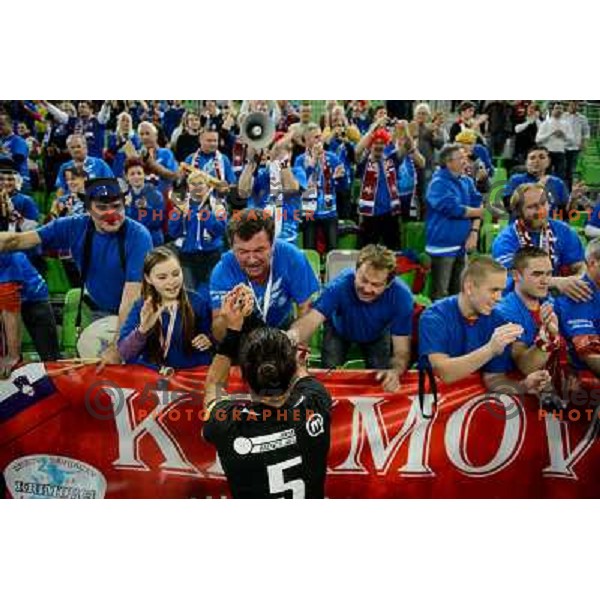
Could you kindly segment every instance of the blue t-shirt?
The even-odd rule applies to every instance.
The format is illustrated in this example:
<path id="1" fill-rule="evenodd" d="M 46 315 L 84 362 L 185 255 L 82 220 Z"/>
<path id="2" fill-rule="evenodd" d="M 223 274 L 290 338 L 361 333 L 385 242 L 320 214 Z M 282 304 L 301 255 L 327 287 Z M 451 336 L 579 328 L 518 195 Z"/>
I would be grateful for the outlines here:
<path id="1" fill-rule="evenodd" d="M 140 191 L 136 192 L 133 188 L 129 187 L 126 193 L 126 198 L 128 205 L 126 208 L 126 215 L 132 219 L 140 223 L 146 227 L 151 235 L 154 247 L 161 246 L 164 242 L 164 236 L 162 227 L 165 216 L 164 213 L 164 199 L 161 193 L 151 184 L 145 184 Z"/>
<path id="2" fill-rule="evenodd" d="M 44 280 L 35 268 L 34 268 L 25 254 L 21 252 L 0 254 L 0 283 L 17 282 L 22 284 L 21 291 L 21 298 L 23 303 L 45 301 L 49 299 L 48 288 Z"/>
<path id="3" fill-rule="evenodd" d="M 102 310 L 117 314 L 120 305 L 124 284 L 128 282 L 138 282 L 142 281 L 143 265 L 146 254 L 153 248 L 150 234 L 144 226 L 126 217 L 126 232 L 124 244 L 126 262 L 124 273 L 119 252 L 118 233 L 106 233 L 94 231 L 87 278 L 85 286 L 92 299 Z M 91 218 L 87 216 L 70 216 L 55 220 L 37 230 L 42 242 L 44 249 L 61 250 L 69 250 L 80 271 L 82 267 L 83 251 L 86 228 Z"/>
<path id="4" fill-rule="evenodd" d="M 123 148 L 124 144 L 116 133 L 112 133 L 109 137 L 107 147 L 108 151 L 114 156 L 111 166 L 113 172 L 116 177 L 124 177 L 124 165 L 127 157 Z M 133 145 L 136 150 L 140 152 L 142 145 L 141 140 L 137 134 L 132 134 L 128 139 Z"/>
<path id="5" fill-rule="evenodd" d="M 549 205 L 551 210 L 559 209 L 565 207 L 569 198 L 569 193 L 566 185 L 564 181 L 558 177 L 549 175 L 546 182 L 545 187 L 548 198 Z M 504 188 L 503 193 L 503 197 L 510 197 L 519 186 L 526 183 L 537 183 L 539 178 L 528 173 L 519 173 L 511 176 Z"/>
<path id="6" fill-rule="evenodd" d="M 104 178 L 113 178 L 114 174 L 108 165 L 104 160 L 90 156 L 88 156 L 83 163 L 83 169 L 87 174 L 89 179 Z M 65 191 L 68 189 L 67 183 L 65 177 L 65 170 L 73 166 L 74 164 L 74 160 L 70 160 L 62 164 L 59 170 L 55 184 L 55 188 L 60 188 Z"/>
<path id="7" fill-rule="evenodd" d="M 227 215 L 225 207 L 212 198 L 201 210 L 198 202 L 190 202 L 190 211 L 185 218 L 180 211 L 172 211 L 168 223 L 169 235 L 175 240 L 175 244 L 184 254 L 192 254 L 222 250 L 227 226 Z"/>
<path id="8" fill-rule="evenodd" d="M 176 159 L 173 153 L 170 149 L 160 147 L 156 149 L 155 158 L 156 163 L 171 171 L 177 171 L 179 167 Z M 155 174 L 151 174 L 146 177 L 147 182 L 155 185 L 159 191 L 163 194 L 171 189 L 173 185 L 173 181 L 159 176 Z"/>
<path id="9" fill-rule="evenodd" d="M 344 166 L 345 170 L 345 187 L 349 188 L 352 184 L 353 176 L 354 156 L 353 152 L 355 144 L 332 137 L 330 141 L 327 145 L 326 150 L 335 154 Z"/>
<path id="10" fill-rule="evenodd" d="M 552 259 L 554 276 L 558 276 L 562 268 L 584 261 L 585 257 L 584 249 L 580 239 L 567 223 L 560 221 L 549 219 L 549 226 L 556 239 Z M 520 245 L 515 222 L 506 226 L 494 241 L 492 248 L 492 256 L 507 269 L 513 269 L 514 254 L 520 249 Z M 540 247 L 540 232 L 530 232 L 532 245 Z"/>
<path id="11" fill-rule="evenodd" d="M 17 193 L 10 197 L 15 210 L 19 212 L 25 219 L 34 221 L 37 223 L 39 220 L 39 209 L 35 201 L 31 197 L 21 193 Z M 24 251 L 27 256 L 30 257 L 41 256 L 42 252 L 39 247 L 33 247 Z"/>
<path id="12" fill-rule="evenodd" d="M 516 292 L 512 291 L 503 297 L 496 308 L 506 322 L 518 324 L 523 327 L 523 333 L 519 336 L 518 340 L 529 347 L 533 345 L 539 330 L 539 327 L 535 320 L 533 313 L 525 305 L 522 300 Z M 551 297 L 548 301 L 552 302 Z"/>
<path id="13" fill-rule="evenodd" d="M 37 204 L 30 196 L 21 193 L 17 193 L 10 197 L 15 210 L 19 212 L 25 219 L 36 221 L 39 221 L 39 210 Z"/>
<path id="14" fill-rule="evenodd" d="M 216 153 L 209 153 L 209 154 L 199 151 L 189 155 L 185 160 L 185 163 L 192 165 L 201 170 L 215 177 L 218 177 L 216 165 L 219 164 Z M 227 183 L 232 184 L 236 184 L 237 180 L 229 159 L 226 155 L 220 153 L 220 157 L 222 160 L 222 175 Z"/>
<path id="15" fill-rule="evenodd" d="M 306 183 L 303 171 L 296 168 L 292 168 L 292 172 L 300 187 L 298 194 L 290 195 L 284 194 L 283 203 L 281 207 L 282 215 L 281 231 L 278 238 L 286 242 L 295 243 L 298 235 L 298 229 L 302 216 L 302 210 L 301 193 L 306 187 Z M 272 204 L 275 200 L 270 195 L 270 173 L 268 167 L 260 167 L 254 178 L 254 182 L 251 196 L 248 199 L 248 208 L 263 209 Z"/>
<path id="16" fill-rule="evenodd" d="M 291 317 L 292 309 L 292 301 L 301 304 L 307 301 L 311 295 L 319 290 L 319 283 L 304 253 L 296 247 L 286 242 L 279 240 L 275 240 L 272 252 L 272 281 L 270 302 L 267 308 L 266 325 L 273 327 L 282 326 Z M 239 283 L 249 285 L 253 289 L 257 302 L 255 302 L 255 312 L 264 319 L 264 313 L 256 305 L 264 308 L 267 282 L 262 285 L 250 282 L 231 250 L 223 255 L 211 274 L 210 286 L 212 309 L 220 309 L 223 297 Z"/>
<path id="17" fill-rule="evenodd" d="M 0 137 L 0 148 L 2 148 L 2 152 L 0 152 L 0 158 L 6 158 L 10 159 L 15 163 L 17 170 L 23 179 L 25 185 L 29 185 L 29 177 L 28 160 L 29 150 L 27 144 L 24 139 L 12 133 L 5 137 Z"/>
<path id="18" fill-rule="evenodd" d="M 86 213 L 86 209 L 83 201 L 78 195 L 74 195 L 70 193 L 68 193 L 59 197 L 56 201 L 60 210 L 63 210 L 66 206 L 70 199 L 71 201 L 71 215 L 82 215 Z"/>
<path id="19" fill-rule="evenodd" d="M 419 323 L 419 357 L 425 357 L 435 353 L 442 353 L 454 358 L 462 356 L 478 349 L 488 343 L 495 329 L 506 323 L 497 310 L 493 310 L 490 315 L 480 315 L 476 320 L 470 321 L 465 318 L 460 311 L 458 304 L 458 296 L 451 296 L 437 301 L 422 313 Z M 508 372 L 511 366 L 510 350 L 508 346 L 502 355 L 495 357 L 482 367 L 482 371 L 495 373 Z"/>
<path id="20" fill-rule="evenodd" d="M 169 106 L 165 111 L 163 117 L 163 126 L 165 134 L 169 140 L 170 139 L 175 129 L 180 123 L 184 113 L 185 113 L 185 107 L 181 106 L 177 107 L 173 106 Z"/>
<path id="21" fill-rule="evenodd" d="M 85 119 L 78 117 L 70 117 L 66 126 L 71 134 L 82 134 L 86 139 L 89 156 L 101 159 L 104 145 L 105 125 L 101 124 L 96 117 L 92 117 Z"/>
<path id="22" fill-rule="evenodd" d="M 342 271 L 326 285 L 319 298 L 314 302 L 313 307 L 329 320 L 338 334 L 346 340 L 361 343 L 373 342 L 388 330 L 392 336 L 407 336 L 411 334 L 412 328 L 413 299 L 411 291 L 403 281 L 395 278 L 379 298 L 372 302 L 361 301 L 356 294 L 355 285 L 355 269 L 349 268 Z"/>
<path id="23" fill-rule="evenodd" d="M 588 369 L 583 361 L 578 358 L 572 343 L 574 337 L 582 335 L 600 335 L 600 289 L 596 283 L 586 274 L 583 278 L 588 284 L 593 291 L 593 296 L 590 300 L 582 302 L 577 302 L 565 296 L 560 296 L 556 299 L 555 307 L 559 322 L 562 335 L 566 338 L 569 348 L 569 354 L 574 365 L 578 369 Z"/>
<path id="24" fill-rule="evenodd" d="M 195 349 L 188 355 L 184 350 L 181 311 L 177 310 L 171 342 L 166 358 L 161 365 L 152 364 L 148 355 L 144 350 L 138 357 L 128 362 L 144 365 L 154 369 L 164 365 L 177 369 L 184 369 L 211 364 L 212 355 L 211 351 L 200 351 Z M 195 316 L 194 331 L 194 336 L 201 334 L 209 335 L 211 330 L 211 320 L 210 301 L 207 293 L 201 294 L 191 291 L 186 291 Z M 125 338 L 139 326 L 141 309 L 143 305 L 143 299 L 139 298 L 133 305 L 129 314 L 120 331 L 119 342 Z M 161 322 L 164 339 L 166 339 L 170 318 L 170 314 L 166 311 L 161 314 Z"/>
<path id="25" fill-rule="evenodd" d="M 358 116 L 351 119 L 352 123 L 357 127 L 362 135 L 366 134 L 371 124 L 371 118 L 367 114 L 363 114 Z"/>
<path id="26" fill-rule="evenodd" d="M 310 210 L 314 210 L 314 218 L 318 219 L 331 218 L 337 214 L 336 203 L 336 190 L 345 186 L 345 178 L 334 179 L 333 175 L 337 167 L 342 164 L 337 156 L 331 152 L 325 152 L 326 159 L 329 171 L 329 194 L 325 195 L 325 171 L 320 168 L 316 173 L 314 167 L 306 165 L 306 153 L 299 155 L 294 162 L 294 168 L 301 172 L 308 188 L 310 180 L 314 179 L 317 183 L 316 198 L 311 202 L 316 202 L 316 206 L 311 206 Z M 307 206 L 306 199 L 303 205 Z"/>
<path id="27" fill-rule="evenodd" d="M 589 224 L 595 227 L 600 227 L 600 201 L 599 201 L 594 208 L 589 220 Z"/>

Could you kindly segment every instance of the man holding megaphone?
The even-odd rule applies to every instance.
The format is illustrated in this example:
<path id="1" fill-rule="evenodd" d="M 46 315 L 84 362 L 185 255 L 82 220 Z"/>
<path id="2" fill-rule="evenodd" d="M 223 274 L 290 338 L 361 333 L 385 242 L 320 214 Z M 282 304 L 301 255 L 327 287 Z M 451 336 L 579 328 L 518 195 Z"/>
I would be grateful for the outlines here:
<path id="1" fill-rule="evenodd" d="M 238 194 L 241 199 L 248 199 L 247 204 L 249 208 L 264 209 L 275 217 L 275 237 L 291 243 L 296 243 L 301 215 L 301 203 L 300 194 L 306 187 L 306 182 L 300 169 L 292 168 L 290 162 L 289 143 L 283 138 L 270 145 L 269 150 L 261 151 L 249 144 L 247 154 L 247 161 L 238 183 Z"/>

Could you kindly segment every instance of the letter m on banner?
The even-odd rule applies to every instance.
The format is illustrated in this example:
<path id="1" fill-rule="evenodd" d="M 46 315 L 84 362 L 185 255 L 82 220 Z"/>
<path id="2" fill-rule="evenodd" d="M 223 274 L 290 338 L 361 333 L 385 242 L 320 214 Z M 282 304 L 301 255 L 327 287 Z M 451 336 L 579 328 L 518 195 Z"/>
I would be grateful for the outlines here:
<path id="1" fill-rule="evenodd" d="M 407 414 L 396 433 L 390 435 L 389 427 L 385 422 L 381 408 L 386 402 L 385 398 L 369 397 L 347 397 L 353 408 L 350 448 L 346 459 L 336 467 L 330 470 L 330 473 L 341 474 L 345 473 L 360 474 L 369 474 L 368 470 L 363 464 L 364 453 L 369 449 L 375 468 L 379 474 L 386 474 L 404 442 L 408 444 L 407 461 L 398 471 L 404 475 L 425 476 L 434 476 L 433 472 L 428 465 L 430 434 L 435 418 L 427 419 L 422 416 L 418 396 L 407 397 L 405 406 L 398 409 Z M 433 396 L 427 395 L 425 399 L 425 413 L 431 414 Z M 395 424 L 400 421 L 396 415 L 391 419 Z"/>

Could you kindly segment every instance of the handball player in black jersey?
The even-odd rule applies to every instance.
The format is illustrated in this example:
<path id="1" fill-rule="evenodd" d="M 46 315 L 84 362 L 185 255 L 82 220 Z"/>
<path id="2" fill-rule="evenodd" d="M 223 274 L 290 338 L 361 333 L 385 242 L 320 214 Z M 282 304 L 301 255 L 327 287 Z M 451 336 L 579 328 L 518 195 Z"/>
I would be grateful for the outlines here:
<path id="1" fill-rule="evenodd" d="M 327 461 L 330 444 L 330 420 L 331 398 L 324 386 L 308 373 L 293 344 L 284 332 L 270 327 L 260 327 L 241 337 L 244 318 L 251 314 L 253 306 L 252 292 L 241 284 L 224 297 L 221 313 L 227 323 L 227 334 L 217 349 L 217 353 L 207 375 L 205 394 L 205 407 L 210 414 L 204 426 L 204 438 L 216 446 L 233 498 L 323 498 Z M 250 388 L 251 400 L 233 399 L 222 392 L 227 381 L 232 358 L 239 357 L 243 379 Z"/>

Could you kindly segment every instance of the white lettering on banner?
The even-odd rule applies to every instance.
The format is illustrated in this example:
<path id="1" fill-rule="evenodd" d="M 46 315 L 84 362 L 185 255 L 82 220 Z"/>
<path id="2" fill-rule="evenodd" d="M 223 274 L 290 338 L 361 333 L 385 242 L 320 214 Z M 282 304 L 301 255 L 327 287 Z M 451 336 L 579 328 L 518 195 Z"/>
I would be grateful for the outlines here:
<path id="1" fill-rule="evenodd" d="M 468 401 L 456 410 L 448 420 L 445 432 L 445 441 L 446 451 L 451 462 L 465 475 L 473 477 L 482 477 L 491 475 L 504 469 L 515 459 L 525 439 L 526 418 L 524 410 L 519 400 L 504 394 L 481 394 Z M 506 414 L 511 416 L 504 421 L 504 428 L 502 437 L 498 450 L 493 458 L 485 465 L 475 466 L 469 459 L 467 455 L 467 444 L 471 422 L 477 410 L 484 406 L 488 411 L 491 401 L 496 401 L 502 405 Z"/>
<path id="2" fill-rule="evenodd" d="M 360 459 L 366 440 L 370 445 L 374 466 L 381 475 L 386 473 L 404 440 L 408 438 L 408 462 L 398 471 L 405 475 L 424 476 L 433 476 L 434 474 L 427 464 L 430 430 L 435 417 L 427 420 L 422 415 L 417 395 L 409 398 L 411 404 L 407 417 L 396 435 L 390 441 L 380 407 L 385 398 L 355 397 L 348 397 L 348 401 L 354 406 L 352 423 L 351 446 L 348 456 L 343 463 L 329 471 L 332 474 L 355 473 L 368 474 Z M 428 394 L 425 398 L 425 411 L 431 411 L 432 396 Z"/>
<path id="3" fill-rule="evenodd" d="M 213 477 L 215 479 L 226 479 L 225 474 L 219 457 L 217 453 L 216 459 L 212 466 L 206 469 L 206 474 Z"/>
<path id="4" fill-rule="evenodd" d="M 587 452 L 595 441 L 600 425 L 599 418 L 600 405 L 595 410 L 591 422 L 582 438 L 575 448 L 571 451 L 568 423 L 557 418 L 551 413 L 546 413 L 544 417 L 549 450 L 550 465 L 542 471 L 543 475 L 577 480 L 577 476 L 572 468 Z"/>
<path id="5" fill-rule="evenodd" d="M 173 409 L 185 400 L 180 393 L 174 393 L 165 407 L 159 404 L 140 422 L 134 427 L 131 405 L 131 401 L 137 393 L 134 389 L 121 388 L 122 397 L 118 391 L 112 388 L 104 388 L 112 403 L 118 437 L 119 457 L 113 462 L 114 468 L 149 471 L 149 467 L 139 458 L 139 446 L 142 439 L 147 435 L 151 436 L 165 459 L 159 467 L 167 473 L 182 474 L 197 477 L 203 477 L 202 473 L 188 461 L 179 445 L 165 426 L 157 418 Z M 126 401 L 120 406 L 123 397 Z"/>

